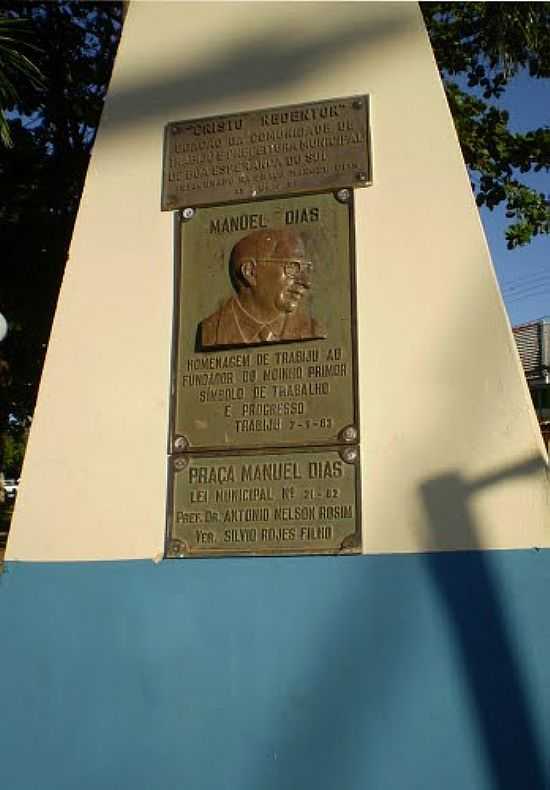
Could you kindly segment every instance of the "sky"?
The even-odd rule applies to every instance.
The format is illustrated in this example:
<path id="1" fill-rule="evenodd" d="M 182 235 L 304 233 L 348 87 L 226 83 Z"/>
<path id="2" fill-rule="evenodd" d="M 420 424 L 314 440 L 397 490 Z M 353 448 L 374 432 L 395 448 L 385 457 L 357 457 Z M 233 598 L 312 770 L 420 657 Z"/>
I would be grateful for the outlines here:
<path id="1" fill-rule="evenodd" d="M 507 249 L 504 235 L 508 222 L 505 217 L 505 208 L 500 206 L 492 211 L 482 207 L 481 214 L 495 269 L 510 321 L 514 325 L 550 316 L 550 235 L 535 237 L 530 244 L 511 251 Z M 525 72 L 513 78 L 498 104 L 510 112 L 510 124 L 513 131 L 522 132 L 541 126 L 550 126 L 550 79 L 538 80 L 529 77 Z M 550 192 L 550 173 L 541 172 L 537 174 L 519 176 L 530 185 L 547 194 Z"/>

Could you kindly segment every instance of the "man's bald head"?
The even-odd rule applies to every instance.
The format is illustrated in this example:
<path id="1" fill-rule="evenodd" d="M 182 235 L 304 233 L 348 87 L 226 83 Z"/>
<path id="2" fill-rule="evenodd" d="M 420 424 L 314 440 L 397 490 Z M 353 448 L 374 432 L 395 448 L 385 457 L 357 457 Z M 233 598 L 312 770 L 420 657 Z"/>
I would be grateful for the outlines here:
<path id="1" fill-rule="evenodd" d="M 261 264 L 262 259 L 291 259 L 304 260 L 306 252 L 304 241 L 296 230 L 284 229 L 260 230 L 253 232 L 236 243 L 232 250 L 229 265 L 230 276 L 236 290 L 240 291 L 243 285 L 248 284 L 242 273 L 242 264 L 250 260 Z"/>

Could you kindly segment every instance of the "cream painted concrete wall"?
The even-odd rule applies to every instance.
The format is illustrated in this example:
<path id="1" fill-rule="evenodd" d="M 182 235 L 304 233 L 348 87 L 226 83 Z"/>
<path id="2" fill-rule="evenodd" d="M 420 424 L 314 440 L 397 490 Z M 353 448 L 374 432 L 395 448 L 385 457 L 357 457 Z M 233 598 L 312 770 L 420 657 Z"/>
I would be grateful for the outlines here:
<path id="1" fill-rule="evenodd" d="M 548 485 L 544 452 L 438 75 L 416 3 L 151 3 L 131 4 L 84 192 L 53 329 L 6 558 L 45 561 L 160 557 L 163 550 L 172 297 L 172 217 L 159 211 L 163 125 L 168 121 L 364 93 L 372 95 L 374 186 L 356 194 L 364 535 L 366 552 L 408 552 L 438 549 L 548 546 L 550 534 Z"/>

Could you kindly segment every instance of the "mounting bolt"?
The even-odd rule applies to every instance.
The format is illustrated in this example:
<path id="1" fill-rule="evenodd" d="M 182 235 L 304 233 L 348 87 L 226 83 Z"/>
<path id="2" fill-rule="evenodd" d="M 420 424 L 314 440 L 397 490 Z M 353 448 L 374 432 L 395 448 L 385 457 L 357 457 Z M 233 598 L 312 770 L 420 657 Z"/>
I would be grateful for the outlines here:
<path id="1" fill-rule="evenodd" d="M 188 463 L 188 459 L 183 457 L 177 457 L 179 458 L 174 459 L 173 463 L 174 465 L 174 469 L 177 471 L 183 471 L 186 467 Z"/>
<path id="2" fill-rule="evenodd" d="M 188 221 L 192 219 L 194 217 L 195 213 L 195 209 L 191 207 L 187 207 L 183 209 L 182 209 L 180 213 L 182 222 L 183 221 Z"/>
<path id="3" fill-rule="evenodd" d="M 348 425 L 340 431 L 340 436 L 342 440 L 348 443 L 356 442 L 358 435 L 356 427 L 352 425 Z"/>
<path id="4" fill-rule="evenodd" d="M 367 182 L 368 180 L 368 174 L 362 171 L 356 174 L 356 179 L 361 182 Z"/>
<path id="5" fill-rule="evenodd" d="M 352 104 L 353 109 L 361 109 L 363 105 L 362 101 L 358 99 L 357 99 L 353 101 Z"/>
<path id="6" fill-rule="evenodd" d="M 177 435 L 174 440 L 174 448 L 178 450 L 186 450 L 189 444 L 186 437 L 181 435 Z"/>
<path id="7" fill-rule="evenodd" d="M 351 197 L 351 190 L 346 188 L 342 188 L 336 192 L 336 198 L 339 202 L 344 203 L 348 203 Z"/>
<path id="8" fill-rule="evenodd" d="M 356 447 L 346 447 L 341 450 L 340 455 L 342 459 L 345 463 L 351 464 L 355 462 L 358 458 L 358 451 Z"/>
<path id="9" fill-rule="evenodd" d="M 166 553 L 168 557 L 184 557 L 184 550 L 185 548 L 183 542 L 177 539 L 171 539 L 168 543 Z"/>

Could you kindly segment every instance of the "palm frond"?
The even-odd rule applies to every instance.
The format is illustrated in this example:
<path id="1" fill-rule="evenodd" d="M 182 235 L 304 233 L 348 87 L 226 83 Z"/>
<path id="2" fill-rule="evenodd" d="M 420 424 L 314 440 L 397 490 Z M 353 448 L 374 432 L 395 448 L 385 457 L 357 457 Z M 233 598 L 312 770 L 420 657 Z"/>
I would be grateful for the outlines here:
<path id="1" fill-rule="evenodd" d="M 40 52 L 39 48 L 27 40 L 26 36 L 30 31 L 26 20 L 14 18 L 0 17 L 0 143 L 7 147 L 11 147 L 13 143 L 8 122 L 3 111 L 5 107 L 17 103 L 19 96 L 16 81 L 23 80 L 27 82 L 34 88 L 38 89 L 44 85 L 44 78 L 40 70 L 23 50 Z"/>
<path id="2" fill-rule="evenodd" d="M 10 130 L 9 125 L 3 113 L 0 110 L 0 142 L 7 148 L 13 148 L 13 142 Z"/>

